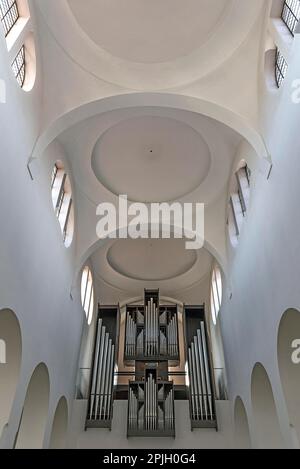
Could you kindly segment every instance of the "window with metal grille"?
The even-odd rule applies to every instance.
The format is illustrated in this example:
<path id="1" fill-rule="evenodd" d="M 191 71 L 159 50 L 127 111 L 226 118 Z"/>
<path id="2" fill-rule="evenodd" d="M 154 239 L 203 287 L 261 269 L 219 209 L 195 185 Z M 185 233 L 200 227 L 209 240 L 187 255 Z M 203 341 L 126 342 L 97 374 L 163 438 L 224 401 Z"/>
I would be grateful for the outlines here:
<path id="1" fill-rule="evenodd" d="M 82 274 L 81 287 L 81 299 L 83 308 L 85 312 L 88 323 L 90 325 L 92 321 L 94 308 L 94 293 L 93 280 L 91 271 L 89 267 L 85 267 Z"/>
<path id="2" fill-rule="evenodd" d="M 52 200 L 55 213 L 60 225 L 65 245 L 69 246 L 72 240 L 74 227 L 74 212 L 72 194 L 70 180 L 61 161 L 58 161 L 54 166 L 51 177 L 51 188 Z"/>
<path id="3" fill-rule="evenodd" d="M 300 0 L 285 0 L 282 13 L 282 19 L 288 28 L 292 35 L 294 35 L 298 23 L 300 19 Z"/>
<path id="4" fill-rule="evenodd" d="M 221 308 L 222 300 L 222 276 L 221 271 L 218 265 L 216 265 L 213 270 L 212 276 L 211 293 L 211 308 L 212 318 L 215 325 L 217 323 L 217 319 Z"/>
<path id="5" fill-rule="evenodd" d="M 4 29 L 5 37 L 7 36 L 12 29 L 14 25 L 15 25 L 19 18 L 19 13 L 17 5 L 17 2 L 13 0 L 0 0 L 0 19 Z"/>
<path id="6" fill-rule="evenodd" d="M 56 163 L 55 165 L 52 173 L 51 180 L 51 190 L 53 189 L 58 173 L 59 169 Z"/>
<path id="7" fill-rule="evenodd" d="M 279 50 L 278 48 L 276 51 L 276 56 L 275 73 L 275 77 L 278 88 L 280 88 L 285 78 L 288 69 L 288 65 L 285 59 Z"/>
<path id="8" fill-rule="evenodd" d="M 23 45 L 12 64 L 12 69 L 17 81 L 21 88 L 23 87 L 25 80 L 26 67 L 25 64 L 25 46 Z"/>
<path id="9" fill-rule="evenodd" d="M 232 241 L 235 246 L 240 235 L 241 231 L 247 212 L 249 208 L 250 200 L 251 176 L 251 170 L 245 162 L 235 173 L 235 179 L 229 203 L 229 210 L 228 223 L 230 236 Z"/>

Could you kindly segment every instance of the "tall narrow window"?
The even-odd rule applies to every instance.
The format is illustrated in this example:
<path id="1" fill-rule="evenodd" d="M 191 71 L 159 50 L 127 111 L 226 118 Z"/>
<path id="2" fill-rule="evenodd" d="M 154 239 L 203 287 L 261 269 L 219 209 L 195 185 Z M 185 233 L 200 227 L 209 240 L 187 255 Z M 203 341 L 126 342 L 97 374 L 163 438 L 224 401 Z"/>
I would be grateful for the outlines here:
<path id="1" fill-rule="evenodd" d="M 12 69 L 19 86 L 26 92 L 30 92 L 33 88 L 36 76 L 36 58 L 34 38 L 34 25 L 30 13 L 29 5 L 27 0 L 0 0 L 0 21 L 3 28 Z M 19 52 L 14 56 L 12 51 Z"/>
<path id="2" fill-rule="evenodd" d="M 51 184 L 52 200 L 55 213 L 60 225 L 64 242 L 67 247 L 71 244 L 74 230 L 74 211 L 72 193 L 70 180 L 61 162 L 57 162 L 54 167 L 51 177 Z"/>
<path id="3" fill-rule="evenodd" d="M 219 314 L 222 302 L 222 294 L 223 296 L 222 287 L 222 276 L 221 271 L 218 265 L 216 265 L 213 270 L 212 274 L 211 293 L 211 310 L 212 318 L 215 325 L 217 323 L 217 319 Z"/>
<path id="4" fill-rule="evenodd" d="M 297 26 L 300 19 L 300 0 L 285 0 L 282 13 L 282 19 L 286 25 L 293 36 L 294 36 L 296 29 Z"/>
<path id="5" fill-rule="evenodd" d="M 94 293 L 93 280 L 91 271 L 89 267 L 85 267 L 82 274 L 81 285 L 81 296 L 82 306 L 85 312 L 87 320 L 89 325 L 91 324 L 93 318 L 94 304 Z"/>
<path id="6" fill-rule="evenodd" d="M 25 46 L 23 45 L 17 55 L 12 64 L 12 69 L 17 81 L 21 88 L 23 87 L 25 80 L 26 67 L 25 64 Z"/>
<path id="7" fill-rule="evenodd" d="M 277 49 L 276 52 L 275 74 L 275 75 L 277 87 L 280 88 L 285 78 L 287 72 L 288 66 L 288 65 L 285 59 L 279 49 Z"/>
<path id="8" fill-rule="evenodd" d="M 233 181 L 232 185 L 232 189 L 229 206 L 229 212 L 228 223 L 231 240 L 234 244 L 236 244 L 240 235 L 244 220 L 249 208 L 250 198 L 251 172 L 249 168 L 245 162 L 240 164 L 240 168 L 236 172 Z"/>
<path id="9" fill-rule="evenodd" d="M 19 13 L 17 5 L 17 2 L 13 0 L 0 0 L 0 18 L 4 31 L 5 37 L 8 37 L 7 36 L 14 26 L 18 20 L 19 18 Z"/>

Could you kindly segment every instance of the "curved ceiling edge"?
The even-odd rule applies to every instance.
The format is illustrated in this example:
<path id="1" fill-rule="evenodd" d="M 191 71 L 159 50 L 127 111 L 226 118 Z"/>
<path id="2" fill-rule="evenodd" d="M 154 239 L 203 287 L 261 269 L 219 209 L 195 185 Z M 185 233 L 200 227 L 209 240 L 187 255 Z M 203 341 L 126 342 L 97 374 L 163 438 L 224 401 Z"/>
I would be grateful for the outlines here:
<path id="1" fill-rule="evenodd" d="M 263 158 L 270 161 L 270 156 L 268 152 L 263 139 L 258 130 L 253 127 L 250 122 L 242 116 L 229 109 L 212 102 L 190 96 L 164 93 L 129 93 L 102 99 L 84 104 L 59 117 L 53 122 L 44 131 L 37 140 L 34 148 L 28 162 L 30 166 L 32 161 L 39 158 L 50 144 L 61 134 L 71 127 L 91 117 L 115 110 L 136 107 L 164 107 L 188 111 L 204 115 L 222 123 L 242 136 L 254 149 L 259 157 Z"/>
<path id="2" fill-rule="evenodd" d="M 247 38 L 257 18 L 261 4 L 260 0 L 253 0 L 246 5 L 238 0 L 229 0 L 228 13 L 208 40 L 197 52 L 172 62 L 156 64 L 141 64 L 119 59 L 113 56 L 96 45 L 79 26 L 66 0 L 57 2 L 49 1 L 38 2 L 38 7 L 54 38 L 72 60 L 92 75 L 107 82 L 130 89 L 142 91 L 164 90 L 186 85 L 205 76 L 227 61 Z M 220 42 L 224 45 L 223 37 L 226 37 L 226 50 L 220 48 Z M 234 18 L 236 27 L 232 27 L 232 18 Z M 234 11 L 234 16 L 230 13 Z"/>

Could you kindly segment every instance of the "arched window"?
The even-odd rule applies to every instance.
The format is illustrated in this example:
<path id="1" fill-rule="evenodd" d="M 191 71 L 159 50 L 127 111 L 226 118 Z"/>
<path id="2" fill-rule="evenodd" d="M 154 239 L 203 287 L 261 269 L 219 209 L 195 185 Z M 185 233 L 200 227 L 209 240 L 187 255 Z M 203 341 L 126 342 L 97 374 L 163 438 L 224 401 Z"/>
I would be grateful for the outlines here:
<path id="1" fill-rule="evenodd" d="M 278 48 L 277 47 L 276 54 L 275 74 L 276 82 L 276 83 L 279 89 L 280 88 L 285 78 L 288 69 L 288 65 L 284 57 Z"/>
<path id="2" fill-rule="evenodd" d="M 69 247 L 72 241 L 74 232 L 74 209 L 73 202 L 71 185 L 69 177 L 66 172 L 62 162 L 58 161 L 55 165 L 52 173 L 51 182 L 52 201 L 56 216 L 59 222 L 63 236 L 63 240 L 66 246 Z"/>
<path id="3" fill-rule="evenodd" d="M 296 29 L 297 26 L 300 19 L 300 0 L 285 0 L 284 2 L 282 14 L 282 19 L 286 25 L 293 36 L 294 36 Z"/>
<path id="4" fill-rule="evenodd" d="M 89 325 L 91 324 L 93 318 L 94 306 L 94 294 L 93 279 L 91 271 L 89 267 L 85 267 L 82 273 L 81 286 L 81 296 L 82 306 L 85 312 L 87 320 Z"/>
<path id="5" fill-rule="evenodd" d="M 249 207 L 250 195 L 251 171 L 248 166 L 245 162 L 236 172 L 233 182 L 230 200 L 229 215 L 228 221 L 229 229 L 231 235 L 231 239 L 237 239 L 240 235 L 242 226 L 247 212 Z"/>
<path id="6" fill-rule="evenodd" d="M 36 64 L 35 50 L 33 36 L 33 29 L 27 0 L 0 0 L 0 18 L 6 40 L 8 52 L 13 73 L 20 87 L 26 91 L 31 91 L 35 80 Z"/>
<path id="7" fill-rule="evenodd" d="M 215 265 L 215 266 L 212 273 L 211 290 L 211 311 L 213 322 L 216 325 L 222 302 L 222 294 L 223 296 L 222 288 L 223 290 L 222 283 L 222 276 L 221 271 L 218 265 Z"/>

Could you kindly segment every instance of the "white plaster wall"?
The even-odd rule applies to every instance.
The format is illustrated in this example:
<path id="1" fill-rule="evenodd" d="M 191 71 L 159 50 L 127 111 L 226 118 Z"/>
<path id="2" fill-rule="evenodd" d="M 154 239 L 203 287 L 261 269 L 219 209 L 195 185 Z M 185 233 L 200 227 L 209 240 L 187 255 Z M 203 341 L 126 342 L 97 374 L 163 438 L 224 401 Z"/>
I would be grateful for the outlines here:
<path id="1" fill-rule="evenodd" d="M 44 362 L 48 368 L 50 377 L 50 405 L 45 440 L 46 447 L 50 437 L 52 420 L 58 400 L 64 394 L 70 403 L 73 397 L 80 337 L 83 320 L 83 315 L 78 294 L 71 299 L 70 294 L 73 277 L 76 238 L 70 249 L 66 250 L 63 244 L 59 226 L 53 211 L 50 190 L 50 180 L 52 167 L 59 151 L 56 147 L 52 148 L 36 173 L 33 182 L 27 170 L 27 162 L 39 133 L 42 105 L 41 59 L 37 42 L 37 60 L 38 66 L 36 83 L 31 93 L 26 93 L 20 89 L 14 78 L 8 61 L 5 40 L 1 33 L 0 38 L 0 78 L 5 81 L 7 102 L 0 105 L 0 125 L 1 129 L 0 152 L 0 201 L 0 308 L 11 308 L 16 314 L 21 325 L 23 349 L 20 379 L 8 426 L 4 433 L 0 446 L 11 447 L 18 427 L 28 384 L 35 368 L 40 362 Z"/>
<path id="2" fill-rule="evenodd" d="M 264 131 L 264 137 L 273 161 L 273 168 L 269 180 L 253 165 L 255 183 L 252 190 L 251 205 L 238 246 L 235 250 L 228 243 L 229 265 L 229 275 L 223 308 L 220 317 L 224 341 L 231 399 L 239 395 L 245 404 L 249 419 L 251 436 L 254 446 L 258 445 L 250 395 L 251 375 L 254 365 L 259 361 L 265 367 L 272 385 L 276 405 L 282 433 L 287 447 L 299 447 L 289 423 L 288 415 L 280 381 L 277 358 L 277 333 L 281 317 L 287 309 L 293 307 L 299 310 L 300 305 L 299 270 L 300 247 L 299 238 L 300 225 L 299 212 L 299 181 L 300 161 L 299 157 L 300 139 L 299 128 L 300 106 L 291 101 L 292 81 L 300 77 L 299 53 L 300 47 L 300 37 L 296 36 L 288 74 L 283 87 L 278 91 L 268 89 L 265 84 L 263 74 L 259 76 L 261 95 L 261 124 Z M 295 338 L 300 338 L 300 330 L 294 330 Z"/>

